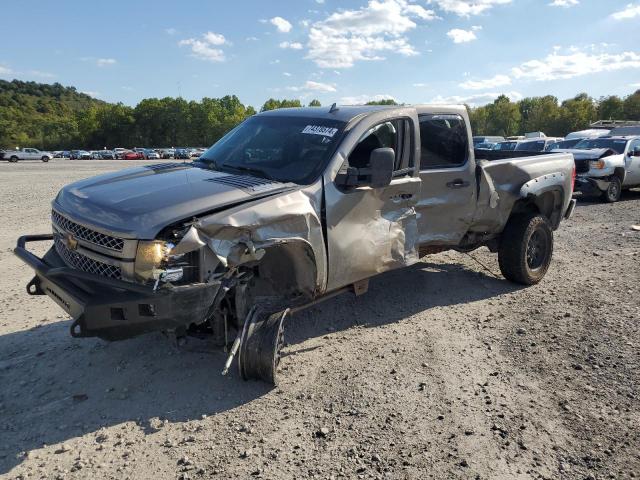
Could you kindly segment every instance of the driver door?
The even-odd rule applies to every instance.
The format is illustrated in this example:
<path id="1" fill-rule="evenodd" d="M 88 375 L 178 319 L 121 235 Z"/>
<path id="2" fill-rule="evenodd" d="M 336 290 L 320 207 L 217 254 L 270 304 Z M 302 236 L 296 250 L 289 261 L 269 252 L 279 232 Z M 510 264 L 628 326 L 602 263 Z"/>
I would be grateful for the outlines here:
<path id="1" fill-rule="evenodd" d="M 370 277 L 382 272 L 414 263 L 418 260 L 416 247 L 417 233 L 417 222 L 415 208 L 420 195 L 421 182 L 414 169 L 415 156 L 412 150 L 414 143 L 413 121 L 405 117 L 383 121 L 366 130 L 349 154 L 341 169 L 348 167 L 367 169 L 371 152 L 378 148 L 393 148 L 395 153 L 394 173 L 390 184 L 384 187 L 373 188 L 369 186 L 343 187 L 332 181 L 325 181 L 325 200 L 328 247 L 328 291 L 334 290 Z"/>
<path id="2" fill-rule="evenodd" d="M 635 139 L 630 142 L 627 153 L 624 158 L 626 171 L 624 187 L 640 185 L 640 139 Z"/>

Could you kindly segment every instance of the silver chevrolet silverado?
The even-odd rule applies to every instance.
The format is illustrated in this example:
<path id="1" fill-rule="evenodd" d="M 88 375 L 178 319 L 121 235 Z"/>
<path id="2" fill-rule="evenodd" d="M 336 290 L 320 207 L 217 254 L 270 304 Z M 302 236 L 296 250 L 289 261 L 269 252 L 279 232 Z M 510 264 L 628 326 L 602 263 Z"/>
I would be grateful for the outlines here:
<path id="1" fill-rule="evenodd" d="M 14 252 L 37 272 L 27 287 L 29 295 L 48 295 L 72 317 L 71 336 L 117 340 L 160 329 L 176 339 L 189 333 L 205 333 L 230 348 L 223 374 L 236 356 L 242 377 L 275 382 L 285 319 L 299 310 L 343 292 L 366 293 L 371 276 L 416 263 L 423 256 L 451 249 L 467 253 L 484 245 L 498 254 L 501 271 L 508 280 L 529 286 L 541 281 L 551 263 L 554 231 L 573 212 L 574 160 L 572 154 L 553 154 L 488 161 L 476 159 L 466 109 L 461 106 L 336 107 L 285 109 L 254 115 L 226 135 L 193 163 L 168 163 L 137 167 L 76 182 L 62 189 L 52 203 L 52 234 L 21 236 Z M 27 249 L 28 242 L 53 241 L 51 249 L 40 259 Z"/>

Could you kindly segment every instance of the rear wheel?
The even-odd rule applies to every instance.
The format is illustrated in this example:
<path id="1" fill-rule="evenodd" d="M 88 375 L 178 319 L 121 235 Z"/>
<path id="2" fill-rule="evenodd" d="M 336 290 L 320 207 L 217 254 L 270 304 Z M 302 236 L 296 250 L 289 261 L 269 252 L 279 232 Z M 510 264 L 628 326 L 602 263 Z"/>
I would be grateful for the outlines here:
<path id="1" fill-rule="evenodd" d="M 44 156 L 41 158 L 42 162 L 46 162 L 45 163 L 49 161 L 49 157 L 45 156 Z"/>
<path id="2" fill-rule="evenodd" d="M 14 156 L 10 157 L 9 161 L 12 163 L 17 163 L 19 159 L 18 158 L 17 156 Z"/>
<path id="3" fill-rule="evenodd" d="M 620 179 L 615 175 L 611 180 L 607 189 L 607 190 L 602 193 L 602 198 L 608 203 L 614 203 L 620 200 L 621 195 L 622 191 L 622 184 Z"/>
<path id="4" fill-rule="evenodd" d="M 553 248 L 553 233 L 547 219 L 539 214 L 516 215 L 510 219 L 502 235 L 498 254 L 500 269 L 505 278 L 513 282 L 525 285 L 533 285 L 541 281 L 548 269 L 552 258 Z"/>

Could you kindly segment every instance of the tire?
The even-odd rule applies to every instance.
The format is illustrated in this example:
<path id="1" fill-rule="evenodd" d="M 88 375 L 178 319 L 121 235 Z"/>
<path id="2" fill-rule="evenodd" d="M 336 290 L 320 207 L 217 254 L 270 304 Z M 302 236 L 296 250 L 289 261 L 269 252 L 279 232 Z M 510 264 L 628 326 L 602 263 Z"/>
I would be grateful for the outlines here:
<path id="1" fill-rule="evenodd" d="M 9 161 L 12 163 L 17 163 L 19 159 L 18 158 L 17 156 L 14 156 L 10 157 Z"/>
<path id="2" fill-rule="evenodd" d="M 553 232 L 546 218 L 538 214 L 515 215 L 509 220 L 501 238 L 498 252 L 499 266 L 504 277 L 512 282 L 524 285 L 534 285 L 541 281 L 548 269 L 552 258 L 553 250 Z"/>
<path id="3" fill-rule="evenodd" d="M 44 156 L 41 158 L 42 162 L 46 162 L 45 163 L 49 161 L 49 157 Z"/>
<path id="4" fill-rule="evenodd" d="M 610 203 L 614 203 L 619 201 L 621 196 L 622 190 L 622 185 L 621 181 L 617 176 L 613 176 L 606 191 L 602 192 L 602 197 L 605 202 Z"/>
<path id="5" fill-rule="evenodd" d="M 275 312 L 267 306 L 257 305 L 250 312 L 243 328 L 238 359 L 238 366 L 243 380 L 260 380 L 273 385 L 277 385 L 277 370 L 280 359 L 280 352 L 284 343 L 284 332 L 283 325 L 285 320 L 289 315 L 289 309 Z"/>

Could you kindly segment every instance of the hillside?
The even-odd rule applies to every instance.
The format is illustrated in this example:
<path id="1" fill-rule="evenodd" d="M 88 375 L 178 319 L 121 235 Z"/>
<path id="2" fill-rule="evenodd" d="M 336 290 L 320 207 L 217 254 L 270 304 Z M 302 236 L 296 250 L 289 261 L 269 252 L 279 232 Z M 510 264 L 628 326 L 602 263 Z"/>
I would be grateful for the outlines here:
<path id="1" fill-rule="evenodd" d="M 0 80 L 0 145 L 9 148 L 26 145 L 47 148 L 68 144 L 78 137 L 78 116 L 92 106 L 101 106 L 106 104 L 87 95 L 79 92 L 73 87 L 64 87 L 58 83 L 52 84 L 44 84 L 33 82 L 25 82 L 17 80 L 9 81 Z"/>

